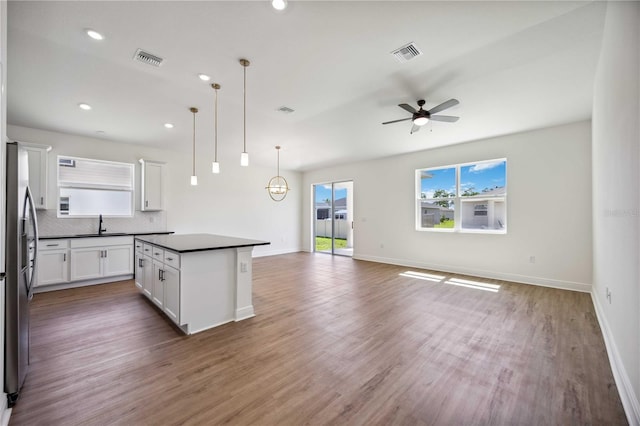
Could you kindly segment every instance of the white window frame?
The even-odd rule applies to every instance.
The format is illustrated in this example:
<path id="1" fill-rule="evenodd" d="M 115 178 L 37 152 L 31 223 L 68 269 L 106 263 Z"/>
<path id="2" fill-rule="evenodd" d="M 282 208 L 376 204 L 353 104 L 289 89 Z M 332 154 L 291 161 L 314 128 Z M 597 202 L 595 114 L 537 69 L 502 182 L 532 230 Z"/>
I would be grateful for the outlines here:
<path id="1" fill-rule="evenodd" d="M 133 217 L 135 208 L 134 199 L 135 201 L 135 164 L 120 162 L 87 158 L 76 157 L 65 155 L 58 155 L 56 162 L 57 193 L 56 206 L 56 213 L 58 218 L 91 218 L 96 217 L 102 213 L 98 212 L 94 214 L 80 215 L 74 215 L 62 214 L 60 209 L 61 199 L 61 188 L 86 189 L 102 191 L 115 191 L 129 193 L 129 200 L 130 210 L 128 214 L 116 215 L 111 215 L 105 214 L 104 217 L 111 217 L 120 218 Z M 75 161 L 90 161 L 96 163 L 108 164 L 126 167 L 130 169 L 130 184 L 126 186 L 122 185 L 113 185 L 96 183 L 68 182 L 64 182 L 60 177 L 60 159 L 67 159 Z"/>
<path id="2" fill-rule="evenodd" d="M 507 196 L 507 175 L 508 163 L 507 158 L 497 158 L 450 165 L 428 167 L 415 170 L 415 194 L 416 198 L 415 213 L 415 229 L 418 231 L 451 233 L 470 233 L 493 234 L 507 234 L 507 220 L 508 215 Z M 461 168 L 468 166 L 496 162 L 505 162 L 505 191 L 504 195 L 494 196 L 483 196 L 481 192 L 478 196 L 462 196 L 461 183 Z M 489 228 L 484 229 L 468 228 L 462 228 L 462 205 L 466 202 L 483 202 L 487 204 L 494 201 L 503 202 L 505 211 L 504 216 L 505 221 L 501 229 Z M 423 173 L 432 170 L 442 170 L 445 169 L 455 169 L 455 196 L 446 198 L 422 198 L 422 187 L 421 183 Z M 422 202 L 426 201 L 431 202 L 438 200 L 446 200 L 452 202 L 454 213 L 454 228 L 447 228 L 422 227 Z"/>

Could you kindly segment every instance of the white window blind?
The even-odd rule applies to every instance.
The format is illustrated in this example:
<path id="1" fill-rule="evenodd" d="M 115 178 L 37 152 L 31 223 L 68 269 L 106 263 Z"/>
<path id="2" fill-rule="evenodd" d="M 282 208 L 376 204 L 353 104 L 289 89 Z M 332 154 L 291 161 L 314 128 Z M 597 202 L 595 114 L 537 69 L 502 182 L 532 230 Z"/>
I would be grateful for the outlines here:
<path id="1" fill-rule="evenodd" d="M 129 191 L 133 191 L 133 183 L 134 165 L 125 163 L 109 162 L 97 160 L 68 157 L 59 157 L 59 173 L 58 180 L 59 186 L 66 187 L 108 189 Z"/>

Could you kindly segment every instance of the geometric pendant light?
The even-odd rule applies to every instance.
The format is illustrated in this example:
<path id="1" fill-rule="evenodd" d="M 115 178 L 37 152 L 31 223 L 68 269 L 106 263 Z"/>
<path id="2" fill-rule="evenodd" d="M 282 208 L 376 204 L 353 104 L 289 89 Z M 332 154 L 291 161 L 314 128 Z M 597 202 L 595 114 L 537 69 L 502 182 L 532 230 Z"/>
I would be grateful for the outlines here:
<path id="1" fill-rule="evenodd" d="M 240 164 L 245 167 L 249 165 L 249 158 L 248 153 L 246 147 L 246 69 L 250 64 L 249 60 L 244 59 L 240 59 L 240 63 L 243 67 L 244 73 L 243 96 L 243 151 L 241 154 Z"/>
<path id="2" fill-rule="evenodd" d="M 214 123 L 214 160 L 212 164 L 212 173 L 216 174 L 220 173 L 220 165 L 218 161 L 217 155 L 218 151 L 218 91 L 221 87 L 219 84 L 215 83 L 210 86 L 215 90 Z"/>
<path id="3" fill-rule="evenodd" d="M 290 189 L 287 182 L 285 178 L 280 175 L 279 168 L 279 158 L 280 146 L 276 146 L 277 154 L 277 175 L 271 178 L 268 184 L 265 188 L 271 198 L 275 201 L 282 201 L 286 197 L 287 193 Z"/>
<path id="4" fill-rule="evenodd" d="M 196 129 L 196 114 L 198 111 L 198 109 L 194 107 L 191 107 L 190 110 L 193 114 L 193 146 L 192 167 L 191 184 L 192 186 L 196 186 L 198 184 L 197 180 L 195 162 L 196 151 L 195 151 Z"/>

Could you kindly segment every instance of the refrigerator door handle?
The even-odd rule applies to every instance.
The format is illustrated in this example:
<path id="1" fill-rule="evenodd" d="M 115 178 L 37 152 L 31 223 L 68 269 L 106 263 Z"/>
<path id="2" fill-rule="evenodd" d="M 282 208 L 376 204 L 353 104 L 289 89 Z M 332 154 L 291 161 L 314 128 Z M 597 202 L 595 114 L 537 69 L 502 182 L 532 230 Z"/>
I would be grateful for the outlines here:
<path id="1" fill-rule="evenodd" d="M 32 271 L 28 281 L 27 287 L 29 300 L 33 299 L 33 293 L 34 283 L 36 276 L 38 253 L 38 235 L 36 211 L 34 200 L 29 187 L 26 187 L 25 203 L 23 213 L 23 224 L 30 227 L 33 231 L 33 244 L 34 249 L 32 267 Z M 29 229 L 24 229 L 22 234 L 26 236 L 27 243 L 28 245 Z M 27 214 L 29 219 L 29 223 L 26 223 Z"/>

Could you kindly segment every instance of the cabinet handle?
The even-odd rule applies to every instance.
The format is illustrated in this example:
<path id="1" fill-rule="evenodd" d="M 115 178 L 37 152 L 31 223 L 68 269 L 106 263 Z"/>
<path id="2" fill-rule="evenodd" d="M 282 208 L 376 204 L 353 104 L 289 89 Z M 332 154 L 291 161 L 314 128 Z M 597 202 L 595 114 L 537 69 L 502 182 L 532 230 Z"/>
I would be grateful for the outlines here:
<path id="1" fill-rule="evenodd" d="M 58 244 L 48 244 L 45 246 L 50 247 L 56 247 L 60 245 Z"/>
<path id="2" fill-rule="evenodd" d="M 148 207 L 148 201 L 149 200 L 145 201 L 145 207 Z"/>
<path id="3" fill-rule="evenodd" d="M 44 203 L 44 198 L 42 197 L 40 197 L 40 204 L 43 205 Z"/>
<path id="4" fill-rule="evenodd" d="M 171 261 L 174 259 L 171 257 L 167 257 L 167 260 Z"/>
<path id="5" fill-rule="evenodd" d="M 63 262 L 66 262 L 66 253 L 63 253 Z"/>

